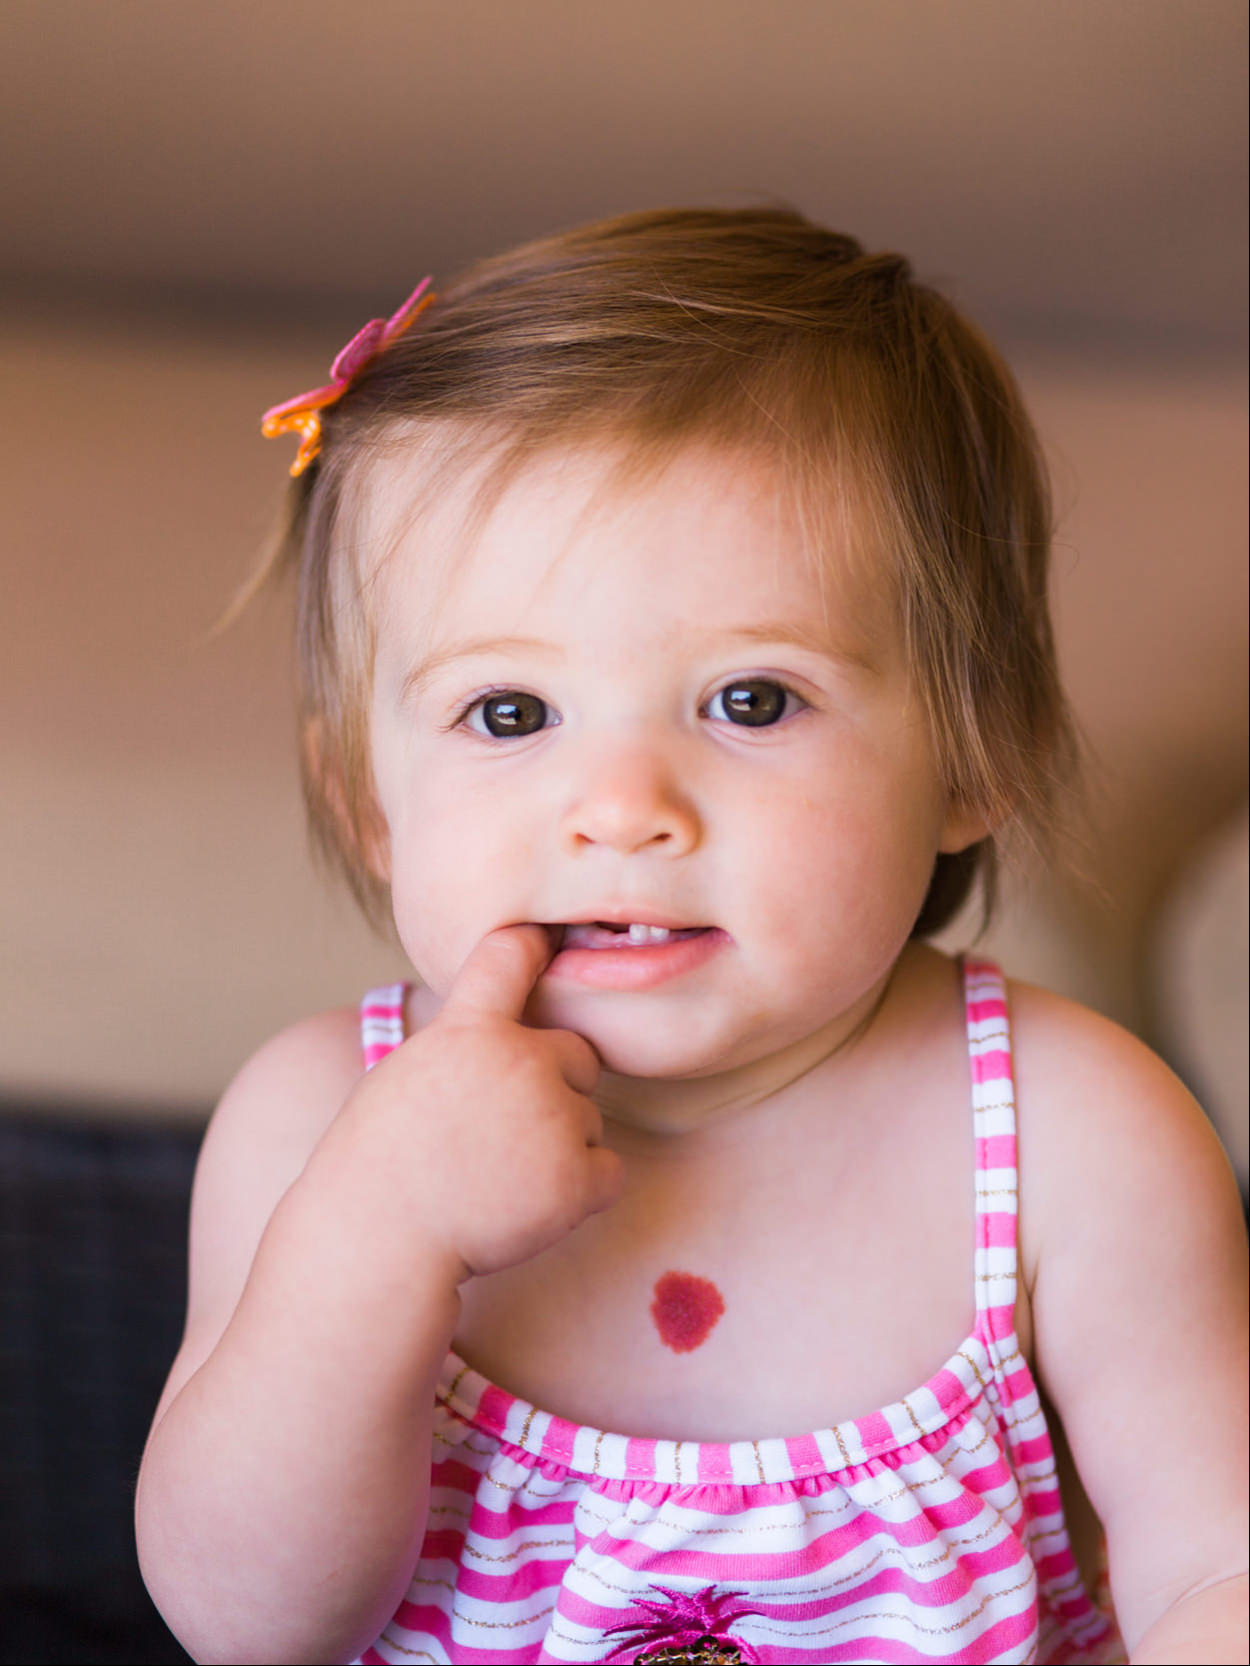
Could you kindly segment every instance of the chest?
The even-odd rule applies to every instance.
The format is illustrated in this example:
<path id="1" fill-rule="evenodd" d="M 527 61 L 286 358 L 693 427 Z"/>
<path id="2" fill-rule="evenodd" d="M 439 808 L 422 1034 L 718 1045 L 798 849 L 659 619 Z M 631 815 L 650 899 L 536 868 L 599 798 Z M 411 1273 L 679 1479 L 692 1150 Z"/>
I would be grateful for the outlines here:
<path id="1" fill-rule="evenodd" d="M 806 1432 L 870 1412 L 907 1394 L 937 1372 L 974 1327 L 975 1159 L 965 1080 L 954 1078 L 947 1094 L 928 1095 L 922 1110 L 897 1119 L 897 1142 L 837 1137 L 744 1152 L 738 1160 L 632 1165 L 627 1193 L 616 1209 L 588 1221 L 561 1245 L 525 1265 L 468 1285 L 456 1350 L 487 1377 L 521 1398 L 580 1424 L 654 1438 L 727 1441 Z"/>

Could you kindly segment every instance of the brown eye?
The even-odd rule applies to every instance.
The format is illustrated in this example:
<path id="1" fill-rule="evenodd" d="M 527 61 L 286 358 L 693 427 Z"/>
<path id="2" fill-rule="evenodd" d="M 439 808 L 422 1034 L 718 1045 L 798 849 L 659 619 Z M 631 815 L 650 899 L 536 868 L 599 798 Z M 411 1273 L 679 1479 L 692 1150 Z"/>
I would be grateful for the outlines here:
<path id="1" fill-rule="evenodd" d="M 522 737 L 536 733 L 543 727 L 548 715 L 547 705 L 538 697 L 517 691 L 508 691 L 483 698 L 469 713 L 470 727 L 478 728 L 471 720 L 479 714 L 486 733 L 495 738 Z"/>
<path id="2" fill-rule="evenodd" d="M 763 727 L 777 723 L 785 713 L 789 691 L 776 682 L 763 679 L 747 679 L 727 685 L 714 696 L 709 708 L 722 701 L 725 716 L 737 726 Z"/>

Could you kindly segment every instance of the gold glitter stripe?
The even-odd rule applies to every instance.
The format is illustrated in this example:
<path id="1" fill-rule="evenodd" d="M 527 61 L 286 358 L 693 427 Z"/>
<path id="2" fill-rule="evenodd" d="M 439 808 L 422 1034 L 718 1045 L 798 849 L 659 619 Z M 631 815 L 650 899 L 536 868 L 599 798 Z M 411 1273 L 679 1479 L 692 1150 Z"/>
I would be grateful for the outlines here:
<path id="1" fill-rule="evenodd" d="M 607 1579 L 597 1568 L 587 1563 L 578 1565 L 577 1574 L 588 1576 L 605 1589 L 614 1593 L 630 1596 L 637 1596 L 637 1590 L 635 1585 L 621 1585 Z"/>
<path id="2" fill-rule="evenodd" d="M 549 1490 L 536 1490 L 534 1483 L 541 1478 L 538 1471 L 531 1471 L 528 1478 L 515 1488 L 516 1499 L 528 1507 L 545 1504 L 566 1494 L 570 1485 L 577 1485 L 567 1480 L 557 1484 Z"/>
<path id="3" fill-rule="evenodd" d="M 479 1477 L 481 1482 L 487 1483 L 514 1498 L 519 1495 L 519 1488 L 509 1483 L 502 1482 L 490 1475 L 484 1474 Z"/>
<path id="4" fill-rule="evenodd" d="M 856 1614 L 828 1627 L 817 1629 L 804 1627 L 798 1632 L 771 1627 L 761 1618 L 756 1620 L 754 1628 L 777 1637 L 802 1638 L 825 1636 L 850 1626 L 860 1626 L 866 1623 L 884 1620 L 904 1623 L 914 1632 L 929 1636 L 947 1636 L 963 1630 L 980 1616 L 991 1603 L 1031 1587 L 1034 1581 L 1031 1573 L 1028 1578 L 1011 1587 L 987 1594 L 976 1608 L 958 1621 L 942 1627 L 926 1627 L 910 1615 L 904 1616 L 895 1611 Z"/>
<path id="5" fill-rule="evenodd" d="M 960 1444 L 959 1450 L 970 1455 L 977 1453 L 987 1444 L 993 1444 L 990 1436 L 984 1425 L 973 1418 L 967 1426 L 974 1422 L 981 1431 L 981 1438 L 973 1445 Z"/>
<path id="6" fill-rule="evenodd" d="M 478 1629 L 509 1630 L 535 1626 L 544 1621 L 556 1610 L 554 1604 L 530 1616 L 507 1622 L 493 1622 L 473 1618 L 456 1607 L 453 1602 L 452 1609 L 443 1616 L 452 1624 L 458 1623 L 462 1625 Z M 430 1585 L 447 1583 L 442 1581 L 424 1580 L 412 1582 Z M 448 1585 L 447 1588 L 454 1591 L 454 1587 Z"/>
<path id="7" fill-rule="evenodd" d="M 906 1395 L 899 1403 L 902 1405 L 911 1421 L 918 1435 L 923 1436 L 925 1431 L 917 1417 Z"/>
<path id="8" fill-rule="evenodd" d="M 472 1619 L 454 1607 L 449 1617 L 451 1621 L 482 1629 L 505 1629 L 509 1630 L 533 1626 L 547 1619 L 555 1610 L 554 1604 L 535 1615 L 509 1622 L 494 1622 Z"/>
<path id="9" fill-rule="evenodd" d="M 553 1620 L 548 1629 L 548 1636 L 559 1641 L 572 1645 L 584 1652 L 587 1645 L 584 1637 L 578 1638 L 561 1630 L 557 1622 Z"/>
<path id="10" fill-rule="evenodd" d="M 435 1439 L 445 1446 L 456 1451 L 467 1451 L 475 1455 L 491 1458 L 498 1456 L 498 1448 L 485 1448 L 473 1445 L 467 1437 L 461 1441 L 453 1441 L 440 1430 L 436 1428 L 431 1431 Z"/>
<path id="11" fill-rule="evenodd" d="M 471 1369 L 466 1363 L 455 1375 L 446 1392 L 445 1399 L 449 1401 L 455 1397 L 462 1379 Z"/>
<path id="12" fill-rule="evenodd" d="M 809 1521 L 821 1518 L 843 1516 L 852 1511 L 871 1514 L 879 1507 L 909 1497 L 917 1500 L 921 1512 L 924 1507 L 920 1502 L 925 1492 L 934 1488 L 945 1490 L 949 1478 L 944 1475 L 908 1484 L 891 1493 L 879 1495 L 872 1505 L 865 1505 L 848 1495 L 837 1506 L 806 1509 L 795 1519 L 775 1522 L 751 1523 L 749 1535 L 771 1532 L 797 1533 Z M 625 1520 L 637 1526 L 647 1526 L 623 1511 L 603 1513 L 590 1509 L 582 1500 L 577 1507 L 577 1514 L 581 1521 L 588 1521 L 602 1530 Z M 740 1536 L 745 1532 L 740 1522 L 732 1521 L 724 1525 L 703 1527 L 681 1526 L 682 1536 Z M 993 1525 L 976 1534 L 944 1540 L 948 1544 L 962 1546 L 978 1543 L 995 1531 Z M 981 1439 L 974 1445 L 960 1448 L 960 1452 L 973 1456 L 991 1441 L 983 1430 Z M 652 1520 L 669 1527 L 675 1526 L 674 1518 L 661 1510 Z M 960 1482 L 962 1491 L 970 1490 Z"/>
<path id="13" fill-rule="evenodd" d="M 493 1555 L 480 1550 L 467 1542 L 464 1548 L 464 1555 L 479 1561 L 490 1563 L 507 1563 L 515 1560 L 528 1551 L 555 1548 L 568 1551 L 572 1560 L 572 1547 L 570 1541 L 565 1539 L 527 1541 L 519 1546 L 510 1553 Z"/>
<path id="14" fill-rule="evenodd" d="M 413 1660 L 436 1663 L 436 1657 L 425 1650 L 414 1650 L 401 1643 L 391 1635 L 388 1629 L 380 1636 L 379 1642 Z"/>
<path id="15" fill-rule="evenodd" d="M 795 1532 L 802 1522 L 813 1518 L 845 1515 L 848 1511 L 864 1509 L 848 1496 L 836 1508 L 815 1508 L 803 1511 L 798 1520 L 752 1524 L 751 1533 L 774 1531 Z M 605 1514 L 589 1509 L 584 1502 L 578 1502 L 577 1514 L 602 1528 L 610 1527 L 623 1519 L 629 1519 L 623 1511 Z M 743 1531 L 739 1524 L 711 1527 L 681 1527 L 682 1536 L 737 1535 Z M 672 1523 L 672 1518 L 660 1513 L 653 1519 Z"/>
<path id="16" fill-rule="evenodd" d="M 983 1394 L 987 1391 L 987 1382 L 983 1377 L 979 1367 L 974 1359 L 965 1350 L 960 1350 L 956 1356 L 964 1361 L 972 1371 Z"/>
<path id="17" fill-rule="evenodd" d="M 852 1463 L 851 1457 L 842 1437 L 839 1427 L 836 1424 L 831 1431 L 842 1458 L 843 1458 L 845 1467 L 850 1467 Z"/>

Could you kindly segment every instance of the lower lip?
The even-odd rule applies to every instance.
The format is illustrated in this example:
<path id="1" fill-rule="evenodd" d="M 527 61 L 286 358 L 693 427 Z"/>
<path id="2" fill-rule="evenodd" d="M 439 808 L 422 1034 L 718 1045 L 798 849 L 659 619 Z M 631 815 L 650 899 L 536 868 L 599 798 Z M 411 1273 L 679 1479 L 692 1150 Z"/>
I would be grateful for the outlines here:
<path id="1" fill-rule="evenodd" d="M 729 934 L 712 927 L 696 936 L 620 949 L 566 949 L 559 952 L 547 968 L 546 976 L 599 988 L 631 991 L 646 990 L 693 971 L 704 964 L 731 942 Z"/>

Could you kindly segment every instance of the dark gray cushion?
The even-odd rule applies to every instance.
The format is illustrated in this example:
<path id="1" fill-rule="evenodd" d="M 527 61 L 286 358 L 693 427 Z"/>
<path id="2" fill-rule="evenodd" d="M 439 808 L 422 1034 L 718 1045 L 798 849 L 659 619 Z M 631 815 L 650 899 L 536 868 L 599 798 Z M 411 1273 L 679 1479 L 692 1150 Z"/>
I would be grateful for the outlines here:
<path id="1" fill-rule="evenodd" d="M 199 1130 L 184 1124 L 118 1121 L 0 1104 L 0 1541 L 0 1662 L 23 1666 L 182 1662 L 188 1658 L 164 1626 L 144 1590 L 134 1554 L 132 1515 L 135 1477 L 150 1418 L 179 1340 L 185 1296 L 187 1212 Z"/>

